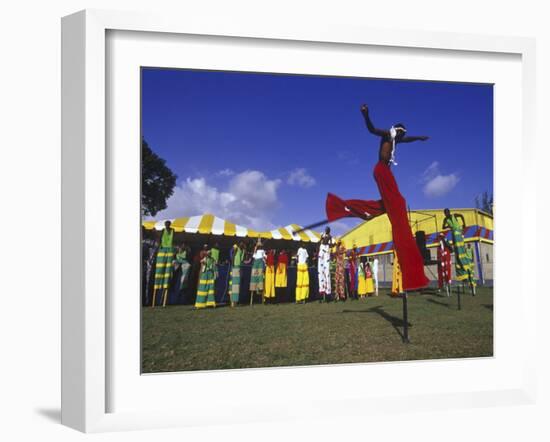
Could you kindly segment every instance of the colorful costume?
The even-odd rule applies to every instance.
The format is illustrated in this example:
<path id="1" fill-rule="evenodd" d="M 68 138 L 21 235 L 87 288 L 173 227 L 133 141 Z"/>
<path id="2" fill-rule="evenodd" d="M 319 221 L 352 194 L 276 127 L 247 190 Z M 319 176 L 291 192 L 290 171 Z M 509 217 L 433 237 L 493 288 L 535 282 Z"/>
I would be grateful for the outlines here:
<path id="1" fill-rule="evenodd" d="M 439 244 L 437 249 L 438 271 L 438 286 L 440 290 L 443 289 L 445 284 L 451 284 L 452 279 L 451 258 L 451 250 L 447 246 L 444 240 L 440 238 Z"/>
<path id="2" fill-rule="evenodd" d="M 275 252 L 271 249 L 267 256 L 266 260 L 265 281 L 265 298 L 275 298 Z"/>
<path id="3" fill-rule="evenodd" d="M 318 269 L 319 289 L 319 293 L 321 296 L 330 295 L 331 293 L 330 265 L 330 246 L 327 244 L 321 244 L 319 249 L 318 258 Z"/>
<path id="4" fill-rule="evenodd" d="M 275 288 L 287 288 L 287 276 L 288 256 L 285 251 L 281 251 L 278 256 L 277 269 L 276 267 Z"/>
<path id="5" fill-rule="evenodd" d="M 309 273 L 307 263 L 308 253 L 306 249 L 299 247 L 297 254 L 297 271 L 296 294 L 296 302 L 305 302 L 309 295 Z"/>
<path id="6" fill-rule="evenodd" d="M 366 295 L 370 295 L 375 292 L 374 291 L 374 286 L 373 282 L 372 271 L 369 265 L 365 265 L 365 277 Z"/>
<path id="7" fill-rule="evenodd" d="M 400 262 L 403 273 L 403 290 L 415 290 L 427 286 L 429 282 L 424 273 L 424 263 L 408 222 L 406 203 L 400 192 L 394 177 L 389 166 L 380 160 L 374 167 L 374 176 L 382 199 L 366 201 L 362 200 L 343 200 L 332 194 L 328 194 L 326 204 L 327 221 L 334 221 L 343 217 L 359 217 L 366 220 L 387 213 L 392 227 L 393 243 Z"/>
<path id="8" fill-rule="evenodd" d="M 345 300 L 345 262 L 344 258 L 346 253 L 345 247 L 341 244 L 336 248 L 336 259 L 335 282 L 335 299 Z"/>
<path id="9" fill-rule="evenodd" d="M 350 253 L 348 261 L 349 265 L 349 286 L 348 288 L 350 297 L 354 297 L 357 293 L 358 282 L 357 267 L 358 267 L 357 262 L 357 255 L 354 247 Z"/>
<path id="10" fill-rule="evenodd" d="M 392 295 L 396 296 L 403 292 L 403 278 L 400 266 L 397 255 L 394 252 L 394 257 L 392 277 Z"/>
<path id="11" fill-rule="evenodd" d="M 174 230 L 170 229 L 168 230 L 164 229 L 161 238 L 161 243 L 157 255 L 155 269 L 154 289 L 168 289 L 169 284 L 172 274 L 174 252 L 173 243 Z"/>
<path id="12" fill-rule="evenodd" d="M 454 215 L 446 218 L 448 224 L 451 230 L 453 241 L 453 246 L 455 253 L 455 267 L 456 279 L 459 281 L 468 281 L 470 285 L 475 286 L 475 283 L 473 277 L 473 265 L 466 251 L 462 231 L 462 227 Z"/>
<path id="13" fill-rule="evenodd" d="M 230 286 L 230 301 L 233 303 L 239 303 L 240 288 L 241 266 L 244 256 L 244 251 L 240 247 L 236 247 L 233 254 L 232 261 L 231 279 Z"/>
<path id="14" fill-rule="evenodd" d="M 358 296 L 362 298 L 362 297 L 366 296 L 367 292 L 367 287 L 366 278 L 365 267 L 363 263 L 360 263 L 358 267 Z"/>
<path id="15" fill-rule="evenodd" d="M 472 278 L 475 282 L 475 269 L 476 269 L 473 250 L 474 249 L 466 247 L 466 249 L 465 249 L 471 264 L 471 272 Z"/>
<path id="16" fill-rule="evenodd" d="M 250 284 L 249 289 L 253 292 L 258 292 L 262 293 L 264 289 L 264 259 L 266 255 L 264 249 L 257 249 L 253 256 L 253 264 L 251 274 Z"/>
<path id="17" fill-rule="evenodd" d="M 195 305 L 196 308 L 214 307 L 216 306 L 215 299 L 215 291 L 216 267 L 215 260 L 207 252 L 201 261 L 201 270 L 199 278 L 199 283 Z"/>

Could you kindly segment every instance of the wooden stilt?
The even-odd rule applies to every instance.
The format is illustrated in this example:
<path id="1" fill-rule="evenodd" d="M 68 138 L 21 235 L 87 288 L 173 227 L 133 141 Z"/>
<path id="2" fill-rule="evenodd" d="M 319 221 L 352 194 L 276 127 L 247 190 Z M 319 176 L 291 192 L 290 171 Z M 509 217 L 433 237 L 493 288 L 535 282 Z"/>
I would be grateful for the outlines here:
<path id="1" fill-rule="evenodd" d="M 250 302 L 250 306 L 254 305 L 253 304 L 254 291 L 251 291 Z"/>
<path id="2" fill-rule="evenodd" d="M 164 289 L 163 302 L 163 307 L 166 307 L 167 300 L 168 294 L 168 288 L 166 288 Z"/>
<path id="3" fill-rule="evenodd" d="M 154 289 L 152 299 L 151 307 L 154 308 L 155 306 L 155 301 L 157 289 Z"/>

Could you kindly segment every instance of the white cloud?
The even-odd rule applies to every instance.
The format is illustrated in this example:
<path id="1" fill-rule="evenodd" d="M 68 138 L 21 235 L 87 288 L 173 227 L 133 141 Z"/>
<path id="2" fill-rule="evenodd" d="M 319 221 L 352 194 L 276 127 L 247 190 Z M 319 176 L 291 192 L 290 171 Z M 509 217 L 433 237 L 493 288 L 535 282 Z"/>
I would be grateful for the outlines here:
<path id="1" fill-rule="evenodd" d="M 423 193 L 430 198 L 436 198 L 444 195 L 448 193 L 457 185 L 460 180 L 460 178 L 457 173 L 453 173 L 445 175 L 440 172 L 440 166 L 438 161 L 433 161 L 423 173 L 421 181 L 424 182 Z"/>
<path id="2" fill-rule="evenodd" d="M 204 177 L 196 178 L 188 178 L 175 187 L 173 195 L 167 200 L 167 208 L 156 215 L 154 219 L 161 219 L 200 215 L 209 213 L 255 230 L 270 230 L 277 227 L 269 220 L 279 205 L 277 195 L 277 191 L 282 181 L 276 179 L 272 181 L 260 171 L 248 170 L 233 176 L 225 189 L 219 189 L 209 184 Z"/>
<path id="3" fill-rule="evenodd" d="M 296 168 L 290 172 L 290 174 L 287 180 L 287 183 L 292 186 L 292 185 L 299 186 L 304 188 L 308 188 L 313 186 L 316 184 L 316 180 L 312 176 L 308 174 L 307 169 L 303 168 Z"/>
<path id="4" fill-rule="evenodd" d="M 229 168 L 228 168 L 221 170 L 216 173 L 216 176 L 227 177 L 235 175 L 235 171 Z"/>

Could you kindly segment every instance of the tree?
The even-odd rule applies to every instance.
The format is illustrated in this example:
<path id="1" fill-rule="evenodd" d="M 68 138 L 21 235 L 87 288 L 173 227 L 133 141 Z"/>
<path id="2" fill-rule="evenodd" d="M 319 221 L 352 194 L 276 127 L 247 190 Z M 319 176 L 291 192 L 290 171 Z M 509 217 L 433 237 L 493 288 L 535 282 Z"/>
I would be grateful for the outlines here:
<path id="1" fill-rule="evenodd" d="M 489 191 L 484 191 L 481 195 L 481 199 L 479 194 L 475 197 L 475 201 L 476 207 L 477 208 L 492 215 L 493 215 L 493 195 L 488 192 Z"/>
<path id="2" fill-rule="evenodd" d="M 141 207 L 142 215 L 154 216 L 160 211 L 167 207 L 166 201 L 173 193 L 177 177 L 166 165 L 166 161 L 153 152 L 146 141 L 142 137 L 142 178 L 141 201 Z"/>

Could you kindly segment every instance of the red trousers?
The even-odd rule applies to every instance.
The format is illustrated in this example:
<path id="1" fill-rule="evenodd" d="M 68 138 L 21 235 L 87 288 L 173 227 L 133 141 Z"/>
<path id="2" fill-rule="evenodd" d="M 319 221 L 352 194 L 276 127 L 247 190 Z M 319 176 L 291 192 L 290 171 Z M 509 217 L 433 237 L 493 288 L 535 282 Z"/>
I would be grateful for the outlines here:
<path id="1" fill-rule="evenodd" d="M 444 284 L 450 284 L 452 279 L 451 274 L 451 253 L 446 247 L 442 248 L 440 244 L 438 247 L 437 259 L 438 257 L 438 285 L 441 290 L 444 286 Z"/>
<path id="2" fill-rule="evenodd" d="M 429 281 L 424 272 L 424 263 L 408 222 L 406 203 L 400 192 L 390 167 L 382 162 L 378 162 L 374 169 L 374 177 L 380 193 L 381 200 L 343 200 L 335 195 L 328 193 L 326 203 L 327 221 L 333 221 L 345 217 L 358 217 L 367 220 L 386 213 L 391 223 L 394 247 L 397 254 L 403 277 L 403 290 L 416 290 L 427 286 Z"/>

